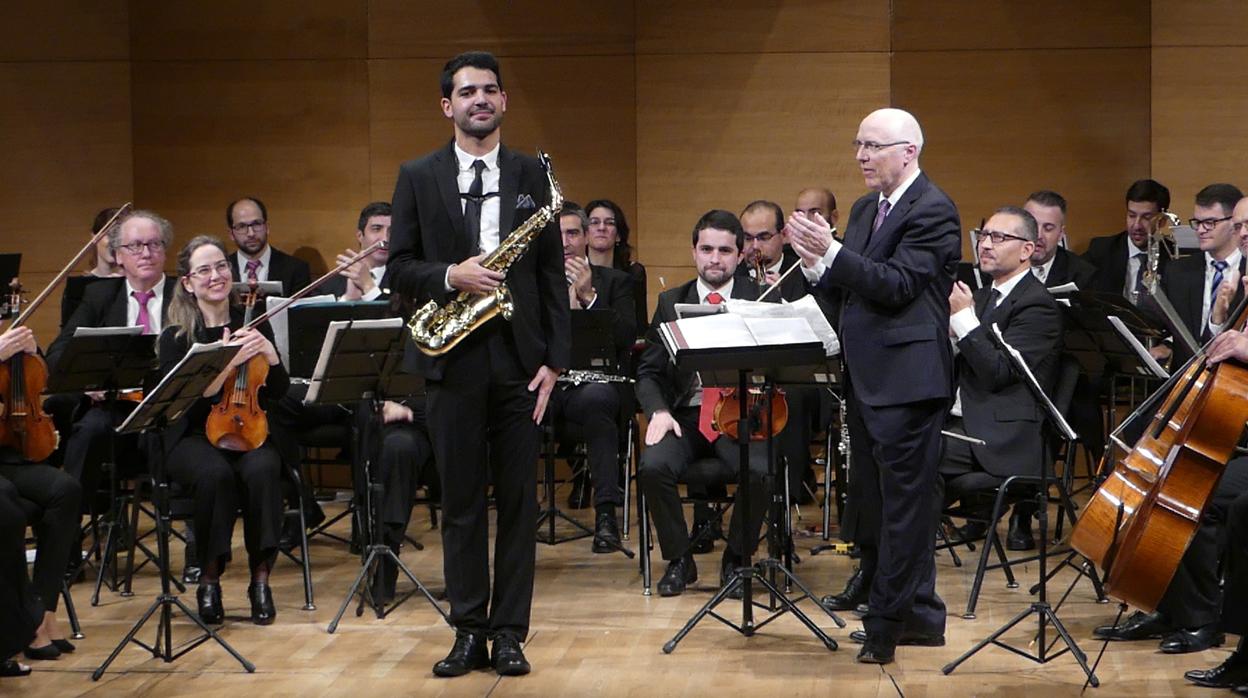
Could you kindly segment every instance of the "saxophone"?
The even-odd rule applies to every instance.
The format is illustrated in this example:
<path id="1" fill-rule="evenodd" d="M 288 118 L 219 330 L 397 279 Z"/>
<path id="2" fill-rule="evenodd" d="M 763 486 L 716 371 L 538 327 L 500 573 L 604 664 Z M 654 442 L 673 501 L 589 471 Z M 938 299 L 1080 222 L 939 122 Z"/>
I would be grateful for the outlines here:
<path id="1" fill-rule="evenodd" d="M 457 296 L 441 307 L 432 299 L 415 312 L 409 322 L 408 327 L 415 345 L 426 355 L 439 356 L 448 352 L 472 332 L 500 313 L 509 320 L 515 308 L 509 288 L 504 280 L 493 292 L 482 293 L 459 292 Z M 482 260 L 482 267 L 506 274 L 514 262 L 526 252 L 530 244 L 550 222 L 554 220 L 563 205 L 563 198 L 548 155 L 539 150 L 538 155 L 550 186 L 550 202 L 508 235 L 497 248 Z"/>

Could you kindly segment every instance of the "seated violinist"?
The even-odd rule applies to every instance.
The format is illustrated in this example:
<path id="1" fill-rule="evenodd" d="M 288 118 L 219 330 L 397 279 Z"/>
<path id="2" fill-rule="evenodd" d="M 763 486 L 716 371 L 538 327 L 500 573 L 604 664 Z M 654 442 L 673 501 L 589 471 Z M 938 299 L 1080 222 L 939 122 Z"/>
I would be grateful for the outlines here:
<path id="1" fill-rule="evenodd" d="M 26 510 L 32 504 L 39 514 L 33 523 L 37 546 L 33 575 L 33 599 L 43 610 L 36 618 L 34 635 L 23 651 L 26 658 L 38 660 L 56 659 L 63 653 L 74 652 L 75 646 L 66 639 L 57 621 L 56 614 L 67 563 L 73 559 L 78 535 L 82 490 L 77 480 L 62 470 L 43 463 L 32 462 L 21 452 L 6 444 L 0 447 L 0 508 L 7 507 L 17 511 L 22 520 L 20 531 L 24 533 Z M 9 328 L 0 335 L 0 363 L 21 354 L 35 354 L 37 349 L 33 333 L 26 327 Z M 10 591 L 27 590 L 24 584 L 26 562 L 24 556 L 20 560 L 20 568 L 4 572 L 6 576 L 12 572 Z M 14 617 L 0 614 L 0 626 L 11 622 Z M 8 659 L 7 655 L 0 653 L 0 659 Z"/>
<path id="2" fill-rule="evenodd" d="M 718 304 L 729 298 L 752 300 L 757 297 L 757 286 L 745 278 L 734 276 L 744 245 L 744 231 L 736 216 L 727 211 L 712 210 L 701 217 L 692 232 L 692 254 L 698 278 L 661 293 L 638 369 L 637 395 L 649 422 L 637 477 L 646 497 L 663 558 L 669 563 L 658 585 L 660 596 L 679 596 L 698 576 L 678 491 L 678 481 L 696 459 L 717 456 L 735 473 L 739 465 L 738 444 L 731 438 L 715 433 L 711 427 L 712 412 L 719 395 L 718 390 L 701 388 L 697 374 L 677 369 L 659 335 L 660 323 L 676 320 L 676 303 Z M 761 441 L 750 445 L 750 520 L 744 522 L 741 507 L 734 507 L 721 568 L 721 585 L 746 551 L 755 548 L 767 502 L 767 471 L 766 443 Z"/>
<path id="3" fill-rule="evenodd" d="M 1161 652 L 1176 654 L 1200 651 L 1223 644 L 1225 631 L 1243 635 L 1248 629 L 1248 613 L 1244 602 L 1248 595 L 1248 553 L 1245 549 L 1245 518 L 1248 505 L 1248 458 L 1237 458 L 1228 463 L 1206 507 L 1201 522 L 1156 610 L 1150 613 L 1136 612 L 1116 626 L 1107 625 L 1096 628 L 1093 635 L 1108 640 L 1161 639 Z M 1188 672 L 1186 677 L 1202 686 L 1231 687 L 1248 683 L 1248 649 L 1241 638 L 1239 649 L 1222 665 L 1212 670 Z M 1248 362 L 1248 337 L 1241 331 L 1227 331 L 1219 334 L 1207 348 L 1209 362 L 1233 361 Z M 1218 290 L 1212 314 L 1216 325 L 1228 323 L 1228 306 L 1242 283 L 1240 275 L 1232 272 Z M 1240 253 L 1248 253 L 1248 198 L 1242 198 L 1233 208 L 1231 224 Z M 1220 586 L 1219 554 L 1227 556 L 1223 559 L 1225 589 Z M 1226 541 L 1226 551 L 1220 554 L 1220 541 Z"/>
<path id="4" fill-rule="evenodd" d="M 248 591 L 252 621 L 263 626 L 274 622 L 276 612 L 268 580 L 277 550 L 282 525 L 281 458 L 271 438 L 249 451 L 226 450 L 211 443 L 206 425 L 210 411 L 235 385 L 226 385 L 229 369 L 216 378 L 198 402 L 168 428 L 164 437 L 166 469 L 171 480 L 190 490 L 194 499 L 193 524 L 201 573 L 197 595 L 199 616 L 207 623 L 222 623 L 224 615 L 220 577 L 231 556 L 232 535 L 238 511 L 242 510 L 251 581 Z M 161 376 L 167 374 L 194 344 L 222 340 L 242 347 L 228 367 L 243 370 L 253 358 L 268 363 L 267 379 L 258 388 L 261 408 L 277 400 L 289 388 L 289 377 L 274 346 L 267 323 L 255 329 L 243 329 L 244 310 L 231 302 L 232 276 L 224 245 L 214 237 L 200 236 L 191 240 L 178 254 L 176 271 L 178 279 L 169 311 L 169 321 L 160 338 L 158 354 Z"/>

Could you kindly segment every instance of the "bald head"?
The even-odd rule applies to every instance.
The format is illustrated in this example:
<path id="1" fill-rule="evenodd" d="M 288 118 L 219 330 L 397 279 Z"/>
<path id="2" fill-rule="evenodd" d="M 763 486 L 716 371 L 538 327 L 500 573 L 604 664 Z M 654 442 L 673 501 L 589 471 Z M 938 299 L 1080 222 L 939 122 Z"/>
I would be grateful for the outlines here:
<path id="1" fill-rule="evenodd" d="M 863 121 L 863 125 L 870 123 L 878 127 L 890 137 L 890 141 L 902 140 L 912 144 L 916 147 L 916 159 L 924 144 L 922 131 L 917 119 L 907 111 L 894 108 L 883 108 L 872 112 Z"/>
<path id="2" fill-rule="evenodd" d="M 884 108 L 872 112 L 860 124 L 855 141 L 855 154 L 867 187 L 889 196 L 905 181 L 919 170 L 918 158 L 923 146 L 923 135 L 917 120 L 909 113 L 900 109 Z"/>

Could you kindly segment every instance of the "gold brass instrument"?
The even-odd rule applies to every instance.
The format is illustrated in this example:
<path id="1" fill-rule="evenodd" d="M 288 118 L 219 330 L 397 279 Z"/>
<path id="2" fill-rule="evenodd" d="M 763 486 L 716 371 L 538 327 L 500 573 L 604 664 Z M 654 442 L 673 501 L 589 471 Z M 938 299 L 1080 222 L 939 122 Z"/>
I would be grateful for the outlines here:
<path id="1" fill-rule="evenodd" d="M 1147 239 L 1146 264 L 1143 274 L 1144 287 L 1148 290 L 1150 294 L 1155 295 L 1160 283 L 1159 265 L 1162 248 L 1171 259 L 1178 259 L 1181 255 L 1172 228 L 1182 225 L 1181 221 L 1175 214 L 1163 209 L 1154 220 Z M 1134 287 L 1131 292 L 1134 298 L 1137 292 Z M 1138 297 L 1132 299 L 1138 301 Z"/>
<path id="2" fill-rule="evenodd" d="M 408 327 L 415 345 L 428 356 L 440 356 L 449 351 L 472 332 L 500 313 L 509 320 L 515 307 L 509 289 L 505 281 L 489 293 L 473 293 L 462 291 L 442 307 L 432 299 L 415 312 L 409 322 Z M 548 155 L 539 150 L 539 159 L 546 174 L 550 188 L 550 202 L 536 211 L 531 217 L 507 236 L 498 247 L 482 260 L 481 267 L 506 274 L 514 262 L 526 252 L 530 244 L 551 221 L 555 220 L 563 204 L 563 198 Z"/>

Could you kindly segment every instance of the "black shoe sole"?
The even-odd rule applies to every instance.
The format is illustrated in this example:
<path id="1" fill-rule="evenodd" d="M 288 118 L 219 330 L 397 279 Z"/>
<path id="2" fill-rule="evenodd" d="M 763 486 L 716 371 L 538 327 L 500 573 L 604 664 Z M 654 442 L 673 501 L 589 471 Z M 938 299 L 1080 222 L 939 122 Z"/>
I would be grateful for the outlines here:
<path id="1" fill-rule="evenodd" d="M 465 675 L 475 671 L 491 668 L 488 658 L 484 658 L 481 662 L 461 667 L 439 669 L 440 663 L 435 665 L 432 670 L 433 674 L 438 677 L 445 678 L 452 678 Z"/>

